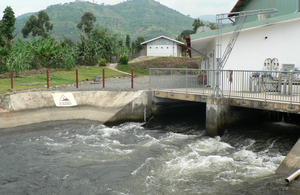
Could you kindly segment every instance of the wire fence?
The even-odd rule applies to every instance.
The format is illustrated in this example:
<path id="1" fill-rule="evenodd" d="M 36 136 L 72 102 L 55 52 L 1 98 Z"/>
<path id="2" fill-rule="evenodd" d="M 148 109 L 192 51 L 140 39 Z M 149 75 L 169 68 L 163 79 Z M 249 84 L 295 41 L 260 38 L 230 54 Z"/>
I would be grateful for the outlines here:
<path id="1" fill-rule="evenodd" d="M 234 70 L 222 70 L 218 72 L 214 70 L 184 69 L 164 69 L 158 68 L 149 70 L 150 80 L 150 88 L 153 90 L 163 90 L 173 92 L 193 93 L 211 96 L 218 95 L 229 98 L 252 99 L 267 101 L 278 101 L 293 104 L 300 104 L 300 71 L 296 70 L 290 71 L 256 71 Z M 217 77 L 219 74 L 220 85 L 216 86 Z M 217 86 L 219 89 L 219 94 L 217 94 Z"/>

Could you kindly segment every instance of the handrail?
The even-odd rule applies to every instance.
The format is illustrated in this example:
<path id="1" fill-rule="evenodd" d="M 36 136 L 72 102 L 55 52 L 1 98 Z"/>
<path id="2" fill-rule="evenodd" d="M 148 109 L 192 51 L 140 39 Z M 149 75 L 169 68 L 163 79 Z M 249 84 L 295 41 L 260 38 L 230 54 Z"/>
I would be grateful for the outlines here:
<path id="1" fill-rule="evenodd" d="M 280 101 L 289 104 L 291 109 L 295 103 L 300 104 L 300 71 L 294 71 L 290 72 L 286 71 L 265 71 L 243 70 L 219 70 L 220 82 L 220 89 L 222 92 L 222 97 L 229 98 L 237 98 L 242 100 L 251 99 L 259 100 L 264 102 L 273 101 Z M 150 78 L 150 88 L 154 90 L 167 90 L 180 92 L 198 94 L 210 96 L 214 95 L 214 90 L 211 86 L 216 82 L 216 70 L 202 69 L 158 68 L 149 68 Z"/>

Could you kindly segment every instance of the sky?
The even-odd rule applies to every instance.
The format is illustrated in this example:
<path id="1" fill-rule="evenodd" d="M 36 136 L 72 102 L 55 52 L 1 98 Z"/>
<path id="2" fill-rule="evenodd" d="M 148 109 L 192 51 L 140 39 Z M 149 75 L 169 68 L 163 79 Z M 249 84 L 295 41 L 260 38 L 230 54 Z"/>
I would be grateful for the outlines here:
<path id="1" fill-rule="evenodd" d="M 154 0 L 168 7 L 178 11 L 185 15 L 189 15 L 194 18 L 196 18 L 202 15 L 207 15 L 212 14 L 214 15 L 222 13 L 229 13 L 237 1 L 238 0 L 184 0 L 186 1 L 180 0 Z M 7 6 L 11 6 L 15 14 L 15 18 L 23 14 L 31 12 L 37 12 L 46 9 L 49 5 L 62 4 L 70 2 L 74 2 L 76 0 L 0 0 L 0 20 L 3 16 L 3 12 Z M 114 5 L 128 0 L 88 0 L 97 4 Z"/>

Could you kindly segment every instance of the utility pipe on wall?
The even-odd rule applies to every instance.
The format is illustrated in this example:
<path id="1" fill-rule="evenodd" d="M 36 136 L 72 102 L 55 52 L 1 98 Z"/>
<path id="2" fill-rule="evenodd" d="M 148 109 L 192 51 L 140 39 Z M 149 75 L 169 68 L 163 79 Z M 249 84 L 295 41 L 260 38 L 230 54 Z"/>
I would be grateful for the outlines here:
<path id="1" fill-rule="evenodd" d="M 300 0 L 297 0 L 297 8 L 295 12 L 296 13 L 300 11 Z"/>
<path id="2" fill-rule="evenodd" d="M 295 179 L 300 175 L 300 169 L 299 169 L 287 178 L 284 180 L 288 183 L 289 183 Z"/>

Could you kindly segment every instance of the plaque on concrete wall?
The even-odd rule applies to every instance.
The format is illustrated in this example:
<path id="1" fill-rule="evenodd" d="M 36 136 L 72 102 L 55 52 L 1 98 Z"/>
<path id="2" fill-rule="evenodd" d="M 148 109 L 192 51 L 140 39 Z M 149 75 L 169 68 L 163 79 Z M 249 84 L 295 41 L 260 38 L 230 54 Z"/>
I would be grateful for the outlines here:
<path id="1" fill-rule="evenodd" d="M 53 96 L 55 103 L 57 107 L 63 107 L 76 106 L 77 104 L 75 99 L 72 93 L 54 93 Z"/>

